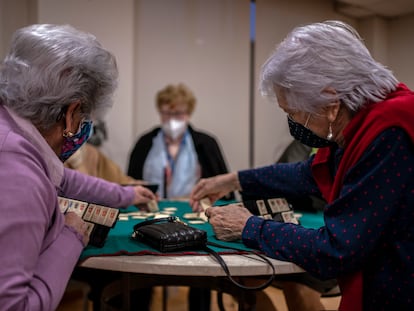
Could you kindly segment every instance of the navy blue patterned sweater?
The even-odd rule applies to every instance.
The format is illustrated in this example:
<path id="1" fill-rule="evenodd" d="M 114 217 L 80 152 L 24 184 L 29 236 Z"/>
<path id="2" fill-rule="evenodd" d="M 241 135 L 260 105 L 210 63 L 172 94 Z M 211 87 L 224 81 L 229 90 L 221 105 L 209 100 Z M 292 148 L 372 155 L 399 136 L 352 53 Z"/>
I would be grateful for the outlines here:
<path id="1" fill-rule="evenodd" d="M 351 168 L 345 172 L 337 197 L 329 201 L 324 210 L 325 226 L 318 229 L 307 229 L 299 225 L 280 223 L 253 216 L 248 221 L 242 235 L 243 241 L 247 246 L 263 250 L 268 256 L 293 262 L 321 279 L 340 278 L 361 271 L 363 276 L 363 310 L 414 310 L 414 152 L 413 137 L 400 127 L 394 126 L 385 129 L 371 142 Z M 283 194 L 292 195 L 314 195 L 322 197 L 320 186 L 316 183 L 311 167 L 315 157 L 311 157 L 308 161 L 299 163 L 277 164 L 251 170 L 239 171 L 239 178 L 244 193 L 266 197 Z M 330 174 L 335 177 L 344 155 L 344 148 L 332 149 L 329 165 Z"/>
<path id="2" fill-rule="evenodd" d="M 264 220 L 258 217 L 250 217 L 243 233 L 243 240 L 246 245 L 263 250 L 268 256 L 282 260 L 294 262 L 309 272 L 323 279 L 334 278 L 354 271 L 362 266 L 364 271 L 364 310 L 414 310 L 414 147 L 404 131 L 394 128 L 385 131 L 373 142 L 368 152 L 347 176 L 339 198 L 325 207 L 325 226 L 318 229 L 307 229 L 297 225 Z M 302 194 L 310 190 L 314 195 L 319 193 L 318 188 L 313 180 L 310 167 L 313 157 L 309 161 L 301 163 L 273 165 L 253 170 L 239 172 L 240 182 L 244 191 L 257 193 L 259 184 L 263 196 L 270 196 L 275 192 L 285 192 L 291 195 Z M 336 162 L 340 161 L 342 149 L 336 151 Z M 332 164 L 337 168 L 337 163 Z"/>

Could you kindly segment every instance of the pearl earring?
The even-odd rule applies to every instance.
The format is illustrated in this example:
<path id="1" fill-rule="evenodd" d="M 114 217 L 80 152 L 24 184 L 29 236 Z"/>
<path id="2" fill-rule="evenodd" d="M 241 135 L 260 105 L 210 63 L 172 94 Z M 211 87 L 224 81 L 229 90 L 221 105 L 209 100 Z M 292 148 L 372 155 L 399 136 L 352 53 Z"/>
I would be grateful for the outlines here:
<path id="1" fill-rule="evenodd" d="M 74 133 L 70 132 L 72 131 L 67 131 L 66 128 L 63 133 L 63 137 L 70 138 L 74 136 Z"/>
<path id="2" fill-rule="evenodd" d="M 329 127 L 329 132 L 326 138 L 328 139 L 326 140 L 330 140 L 328 141 L 332 140 L 333 136 L 332 128 L 332 124 L 330 122 Z"/>

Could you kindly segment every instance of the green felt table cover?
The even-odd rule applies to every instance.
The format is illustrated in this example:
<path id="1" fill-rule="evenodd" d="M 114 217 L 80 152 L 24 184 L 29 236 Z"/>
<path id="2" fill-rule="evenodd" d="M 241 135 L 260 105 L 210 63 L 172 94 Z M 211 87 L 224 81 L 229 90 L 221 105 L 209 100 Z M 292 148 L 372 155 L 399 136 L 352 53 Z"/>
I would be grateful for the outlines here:
<path id="1" fill-rule="evenodd" d="M 131 235 L 133 231 L 133 226 L 139 222 L 144 221 L 139 219 L 133 219 L 129 217 L 128 221 L 122 220 L 118 220 L 114 228 L 110 230 L 106 241 L 104 247 L 100 248 L 92 246 L 87 246 L 82 253 L 80 257 L 81 262 L 89 257 L 96 256 L 136 255 L 166 255 L 171 256 L 184 255 L 207 254 L 202 251 L 185 251 L 178 253 L 162 253 L 145 244 L 132 239 Z M 210 247 L 221 254 L 230 253 L 243 253 L 243 250 L 247 252 L 249 248 L 245 247 L 241 241 L 232 242 L 228 242 L 217 240 L 209 223 L 202 224 L 188 224 L 206 231 L 207 233 L 208 241 L 222 245 L 240 249 L 240 251 L 215 247 Z M 182 221 L 189 222 L 182 218 L 184 213 L 188 213 L 192 212 L 188 202 L 178 201 L 161 201 L 158 203 L 160 211 L 167 207 L 173 207 L 177 208 L 173 216 L 179 216 Z M 313 228 L 318 228 L 323 225 L 323 216 L 321 211 L 317 213 L 302 213 L 300 221 L 303 226 Z M 121 215 L 124 213 L 139 211 L 136 207 L 132 206 L 121 210 Z"/>

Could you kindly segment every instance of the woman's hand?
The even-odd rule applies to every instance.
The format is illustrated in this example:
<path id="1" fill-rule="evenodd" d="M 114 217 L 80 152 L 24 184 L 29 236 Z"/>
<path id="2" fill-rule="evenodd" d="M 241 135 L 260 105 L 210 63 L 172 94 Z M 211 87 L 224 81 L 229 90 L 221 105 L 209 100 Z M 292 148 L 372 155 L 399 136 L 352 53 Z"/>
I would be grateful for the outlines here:
<path id="1" fill-rule="evenodd" d="M 209 218 L 209 222 L 212 226 L 218 240 L 231 241 L 241 239 L 242 233 L 247 221 L 252 215 L 242 204 L 229 204 L 231 205 L 211 207 L 206 209 L 205 214 Z"/>
<path id="2" fill-rule="evenodd" d="M 86 222 L 81 219 L 76 213 L 72 212 L 69 212 L 64 215 L 65 217 L 65 225 L 72 228 L 74 230 L 81 236 L 82 236 L 82 241 L 84 246 L 88 245 L 89 239 L 89 235 L 87 231 L 87 226 Z"/>
<path id="3" fill-rule="evenodd" d="M 232 191 L 241 190 L 239 182 L 237 173 L 230 173 L 226 174 L 218 175 L 217 176 L 200 180 L 195 186 L 192 191 L 190 195 L 190 200 L 189 202 L 192 207 L 193 211 L 198 212 L 203 211 L 199 201 L 204 198 L 207 198 L 213 203 L 219 199 Z"/>
<path id="4" fill-rule="evenodd" d="M 153 200 L 157 200 L 157 197 L 152 191 L 145 187 L 140 185 L 136 185 L 138 186 L 134 186 L 135 196 L 134 200 L 132 204 L 137 205 L 147 204 L 149 202 Z"/>

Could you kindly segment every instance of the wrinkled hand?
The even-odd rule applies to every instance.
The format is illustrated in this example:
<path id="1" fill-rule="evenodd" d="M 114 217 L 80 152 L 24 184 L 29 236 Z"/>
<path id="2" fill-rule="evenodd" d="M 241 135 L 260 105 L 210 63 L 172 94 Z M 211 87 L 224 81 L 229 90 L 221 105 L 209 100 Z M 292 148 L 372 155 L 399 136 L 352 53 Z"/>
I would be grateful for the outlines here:
<path id="1" fill-rule="evenodd" d="M 212 204 L 219 199 L 232 191 L 241 190 L 239 182 L 237 173 L 229 173 L 227 174 L 217 175 L 217 176 L 200 180 L 195 186 L 192 191 L 190 195 L 190 200 L 189 202 L 194 212 L 198 212 L 203 211 L 200 205 L 199 201 L 204 198 L 209 198 Z"/>
<path id="2" fill-rule="evenodd" d="M 132 204 L 139 206 L 140 205 L 145 204 L 152 200 L 157 200 L 157 196 L 150 190 L 147 188 L 140 185 L 134 187 L 135 195 L 135 196 L 134 200 Z"/>
<path id="3" fill-rule="evenodd" d="M 65 217 L 65 225 L 72 228 L 82 236 L 82 241 L 84 246 L 88 245 L 89 240 L 89 236 L 87 232 L 87 226 L 86 222 L 81 219 L 76 213 L 72 212 L 69 212 L 64 215 Z"/>
<path id="4" fill-rule="evenodd" d="M 231 205 L 211 207 L 206 209 L 205 214 L 209 218 L 209 222 L 212 226 L 218 240 L 231 241 L 241 239 L 242 233 L 247 221 L 252 215 L 242 204 L 229 204 Z"/>

